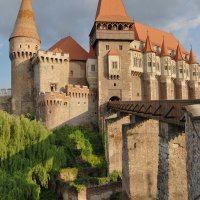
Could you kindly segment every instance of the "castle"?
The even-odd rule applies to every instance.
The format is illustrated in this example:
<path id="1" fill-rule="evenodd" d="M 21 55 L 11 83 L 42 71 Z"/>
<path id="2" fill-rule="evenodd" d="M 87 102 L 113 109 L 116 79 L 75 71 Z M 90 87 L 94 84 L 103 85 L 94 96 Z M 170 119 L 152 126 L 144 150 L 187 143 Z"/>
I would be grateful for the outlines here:
<path id="1" fill-rule="evenodd" d="M 12 74 L 12 92 L 11 96 L 0 95 L 0 108 L 17 115 L 28 114 L 44 122 L 51 129 L 66 124 L 75 125 L 89 123 L 99 124 L 101 126 L 108 101 L 119 100 L 127 101 L 134 100 L 182 99 L 190 99 L 200 98 L 200 68 L 198 63 L 192 50 L 188 53 L 185 49 L 171 33 L 162 31 L 135 21 L 128 16 L 124 6 L 122 0 L 99 0 L 95 21 L 91 31 L 89 35 L 90 39 L 90 52 L 85 51 L 71 36 L 62 39 L 46 51 L 40 49 L 41 42 L 34 17 L 31 0 L 22 0 L 21 6 L 16 21 L 14 28 L 9 40 L 10 44 L 10 50 L 9 54 L 11 62 Z"/>

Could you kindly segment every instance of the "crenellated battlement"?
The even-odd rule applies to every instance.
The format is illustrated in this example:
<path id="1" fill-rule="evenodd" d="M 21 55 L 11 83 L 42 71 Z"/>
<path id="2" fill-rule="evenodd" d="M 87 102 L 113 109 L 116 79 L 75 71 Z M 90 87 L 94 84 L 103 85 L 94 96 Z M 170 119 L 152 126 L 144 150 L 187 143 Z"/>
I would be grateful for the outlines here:
<path id="1" fill-rule="evenodd" d="M 30 59 L 36 55 L 36 54 L 30 51 L 23 51 L 19 50 L 21 51 L 15 51 L 11 52 L 9 56 L 11 60 L 11 61 L 15 59 Z"/>
<path id="2" fill-rule="evenodd" d="M 69 101 L 69 97 L 64 93 L 54 92 L 47 92 L 45 93 L 40 93 L 39 99 L 38 102 L 39 100 L 39 105 L 42 106 L 48 106 L 46 107 L 53 106 L 67 106 Z"/>
<path id="3" fill-rule="evenodd" d="M 0 97 L 12 96 L 11 95 L 11 91 L 13 90 L 9 89 L 0 89 Z"/>
<path id="4" fill-rule="evenodd" d="M 95 96 L 96 94 L 96 90 L 94 89 L 89 89 L 88 86 L 73 85 L 69 84 L 71 85 L 67 85 L 65 89 L 66 89 L 66 94 L 71 97 L 74 98 L 86 98 L 90 96 Z"/>
<path id="5" fill-rule="evenodd" d="M 69 54 L 63 53 L 58 53 L 50 51 L 47 51 L 39 50 L 37 54 L 34 58 L 32 62 L 33 64 L 37 64 L 38 62 L 54 64 L 60 64 L 67 63 L 69 60 Z"/>

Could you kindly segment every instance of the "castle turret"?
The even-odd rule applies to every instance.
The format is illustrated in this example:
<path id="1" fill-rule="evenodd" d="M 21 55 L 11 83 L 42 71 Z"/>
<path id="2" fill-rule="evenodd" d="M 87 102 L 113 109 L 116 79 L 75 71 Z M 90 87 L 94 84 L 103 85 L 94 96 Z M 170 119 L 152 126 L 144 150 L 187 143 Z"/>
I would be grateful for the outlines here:
<path id="1" fill-rule="evenodd" d="M 37 29 L 33 11 L 32 6 L 32 0 L 22 0 L 21 5 L 16 21 L 13 31 L 9 40 L 10 44 L 10 54 L 12 73 L 12 95 L 13 113 L 19 115 L 28 113 L 33 114 L 33 101 L 34 103 L 33 94 L 33 71 L 30 60 L 34 55 L 40 47 L 40 40 Z"/>
<path id="2" fill-rule="evenodd" d="M 194 54 L 192 49 L 190 50 L 189 61 L 190 75 L 189 88 L 190 86 L 189 91 L 189 97 L 192 99 L 200 98 L 199 97 L 198 83 L 199 79 L 199 66 L 196 58 Z"/>

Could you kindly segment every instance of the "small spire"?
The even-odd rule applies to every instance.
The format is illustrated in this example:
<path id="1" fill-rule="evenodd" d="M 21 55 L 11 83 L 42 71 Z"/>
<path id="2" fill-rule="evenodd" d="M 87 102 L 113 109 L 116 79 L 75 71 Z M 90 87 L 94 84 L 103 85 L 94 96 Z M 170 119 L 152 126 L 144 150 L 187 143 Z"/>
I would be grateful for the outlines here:
<path id="1" fill-rule="evenodd" d="M 163 35 L 163 43 L 162 44 L 160 56 L 162 57 L 165 56 L 169 56 L 168 50 L 165 44 L 165 40 Z"/>
<path id="2" fill-rule="evenodd" d="M 24 37 L 33 38 L 40 41 L 39 35 L 37 29 L 37 28 L 33 11 L 32 6 L 32 0 L 22 0 L 20 9 L 19 10 L 18 14 L 13 31 L 11 35 L 10 40 L 15 37 Z"/>
<path id="3" fill-rule="evenodd" d="M 197 64 L 198 63 L 196 58 L 193 52 L 193 51 L 191 47 L 189 59 L 189 64 Z"/>
<path id="4" fill-rule="evenodd" d="M 176 52 L 175 61 L 185 60 L 184 59 L 181 51 L 179 41 L 178 44 Z"/>
<path id="5" fill-rule="evenodd" d="M 154 52 L 150 39 L 148 32 L 147 33 L 147 38 L 145 43 L 144 52 L 146 53 L 150 52 Z"/>

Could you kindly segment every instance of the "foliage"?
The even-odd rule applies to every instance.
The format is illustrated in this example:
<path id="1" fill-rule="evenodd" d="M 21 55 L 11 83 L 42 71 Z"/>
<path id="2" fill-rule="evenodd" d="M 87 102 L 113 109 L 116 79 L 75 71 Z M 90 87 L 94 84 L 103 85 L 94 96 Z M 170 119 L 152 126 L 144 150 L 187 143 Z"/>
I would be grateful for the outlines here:
<path id="1" fill-rule="evenodd" d="M 110 196 L 110 200 L 120 200 L 124 199 L 123 196 L 124 195 L 120 192 L 116 192 L 118 193 L 115 193 Z"/>
<path id="2" fill-rule="evenodd" d="M 8 114 L 2 111 L 0 111 L 0 182 L 0 199 L 5 200 L 20 200 L 24 200 L 31 199 L 35 200 L 39 199 L 41 187 L 47 188 L 50 177 L 50 172 L 60 169 L 62 167 L 66 166 L 66 161 L 64 148 L 61 146 L 55 146 L 55 135 L 40 123 L 34 120 L 30 122 L 27 118 L 21 117 L 15 117 Z"/>
<path id="3" fill-rule="evenodd" d="M 77 179 L 78 173 L 78 169 L 76 168 L 64 168 L 66 169 L 62 169 L 59 171 L 60 177 L 61 180 L 67 182 L 73 181 Z"/>

